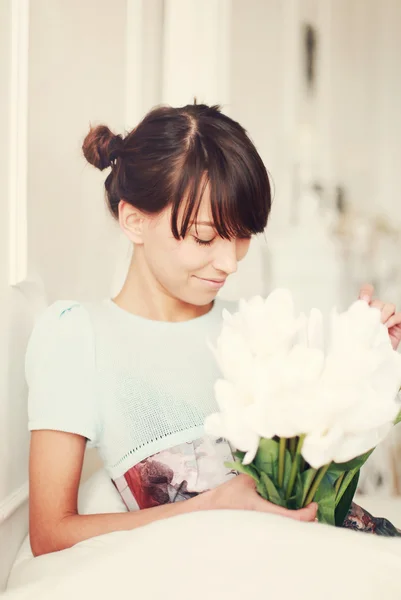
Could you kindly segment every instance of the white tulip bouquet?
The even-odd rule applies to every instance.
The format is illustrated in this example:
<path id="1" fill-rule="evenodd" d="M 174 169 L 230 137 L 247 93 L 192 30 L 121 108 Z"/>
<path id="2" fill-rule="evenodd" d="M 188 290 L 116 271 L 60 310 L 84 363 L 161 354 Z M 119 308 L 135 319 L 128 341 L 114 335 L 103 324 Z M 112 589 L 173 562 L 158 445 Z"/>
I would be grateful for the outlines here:
<path id="1" fill-rule="evenodd" d="M 292 509 L 302 508 L 314 500 L 319 503 L 318 518 L 320 522 L 341 526 L 351 504 L 357 486 L 360 469 L 379 442 L 383 440 L 399 417 L 398 393 L 401 385 L 401 355 L 392 349 L 387 329 L 380 321 L 380 311 L 360 299 L 340 315 L 333 309 L 329 325 L 330 335 L 325 344 L 323 315 L 318 309 L 312 309 L 309 315 L 295 314 L 293 300 L 289 291 L 279 289 L 272 292 L 265 300 L 260 297 L 240 302 L 239 309 L 234 315 L 224 311 L 222 328 L 214 351 L 223 376 L 215 385 L 215 393 L 220 412 L 209 416 L 204 425 L 210 435 L 226 438 L 234 447 L 236 462 L 227 466 L 253 477 L 260 495 L 273 503 Z"/>

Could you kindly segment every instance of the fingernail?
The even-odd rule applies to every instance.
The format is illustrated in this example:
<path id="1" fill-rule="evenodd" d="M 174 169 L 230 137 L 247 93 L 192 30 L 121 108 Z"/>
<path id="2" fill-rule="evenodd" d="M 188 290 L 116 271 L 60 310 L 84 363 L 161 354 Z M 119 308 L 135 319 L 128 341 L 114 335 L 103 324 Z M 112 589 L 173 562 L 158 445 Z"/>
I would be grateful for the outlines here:
<path id="1" fill-rule="evenodd" d="M 361 301 L 362 300 L 368 303 L 370 302 L 370 297 L 367 295 L 362 295 L 361 297 Z"/>

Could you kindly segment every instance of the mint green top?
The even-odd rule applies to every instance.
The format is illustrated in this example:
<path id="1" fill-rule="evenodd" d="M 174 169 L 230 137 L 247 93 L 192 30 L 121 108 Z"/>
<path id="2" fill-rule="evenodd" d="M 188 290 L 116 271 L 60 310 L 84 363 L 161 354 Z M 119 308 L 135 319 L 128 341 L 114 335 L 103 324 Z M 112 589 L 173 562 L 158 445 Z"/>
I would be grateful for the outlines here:
<path id="1" fill-rule="evenodd" d="M 140 462 L 150 456 L 186 442 L 202 438 L 204 418 L 217 410 L 213 389 L 220 372 L 208 342 L 213 343 L 220 329 L 223 307 L 233 310 L 232 304 L 216 300 L 210 312 L 196 319 L 177 323 L 154 321 L 136 316 L 120 308 L 111 299 L 96 303 L 56 302 L 45 311 L 35 326 L 29 342 L 26 358 L 26 377 L 29 388 L 28 412 L 30 430 L 50 429 L 74 433 L 87 437 L 90 445 L 98 448 L 110 477 L 116 479 Z"/>

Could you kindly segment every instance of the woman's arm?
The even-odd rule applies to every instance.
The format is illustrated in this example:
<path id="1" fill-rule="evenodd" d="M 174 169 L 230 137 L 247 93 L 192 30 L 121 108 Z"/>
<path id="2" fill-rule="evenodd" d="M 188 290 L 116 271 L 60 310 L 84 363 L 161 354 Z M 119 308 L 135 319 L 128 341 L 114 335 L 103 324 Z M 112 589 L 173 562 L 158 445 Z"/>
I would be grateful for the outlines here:
<path id="1" fill-rule="evenodd" d="M 56 431 L 43 430 L 32 432 L 30 454 L 30 538 L 32 550 L 35 556 L 64 549 L 86 539 L 115 531 L 133 529 L 157 520 L 183 513 L 201 509 L 204 502 L 200 496 L 187 501 L 134 512 L 88 515 L 79 515 L 77 507 L 78 490 L 85 451 L 86 441 L 82 436 Z"/>
<path id="2" fill-rule="evenodd" d="M 289 511 L 264 500 L 257 494 L 253 480 L 249 476 L 241 475 L 214 489 L 188 500 L 133 512 L 90 515 L 79 515 L 77 507 L 78 490 L 81 474 L 86 443 L 85 438 L 76 434 L 45 430 L 32 431 L 30 454 L 30 536 L 32 551 L 35 556 L 61 550 L 72 546 L 83 540 L 115 531 L 135 529 L 155 521 L 181 514 L 199 510 L 220 509 L 240 509 L 274 513 L 299 520 L 314 521 L 316 514 L 316 505 L 312 503 L 309 507 L 296 511 Z"/>

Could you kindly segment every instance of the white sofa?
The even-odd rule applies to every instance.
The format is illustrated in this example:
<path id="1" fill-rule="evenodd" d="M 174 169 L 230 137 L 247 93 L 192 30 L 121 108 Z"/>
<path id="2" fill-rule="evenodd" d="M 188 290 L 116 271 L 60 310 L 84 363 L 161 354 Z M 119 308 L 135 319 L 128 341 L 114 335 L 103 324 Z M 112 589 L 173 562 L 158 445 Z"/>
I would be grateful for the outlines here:
<path id="1" fill-rule="evenodd" d="M 283 599 L 292 598 L 314 600 L 346 598 L 372 599 L 381 596 L 387 600 L 401 599 L 401 581 L 399 575 L 401 560 L 401 539 L 389 539 L 321 525 L 301 523 L 275 516 L 240 511 L 212 511 L 180 516 L 133 531 L 113 533 L 88 540 L 66 550 L 37 558 L 32 558 L 28 538 L 23 545 L 12 570 L 4 600 L 37 598 L 41 600 L 121 597 L 128 599 L 140 596 L 142 600 L 188 596 L 192 599 L 238 599 L 277 596 Z M 102 469 L 81 487 L 79 500 L 80 512 L 122 512 L 126 508 L 105 473 Z M 401 528 L 401 500 L 364 497 L 358 501 L 374 514 L 387 517 Z"/>

